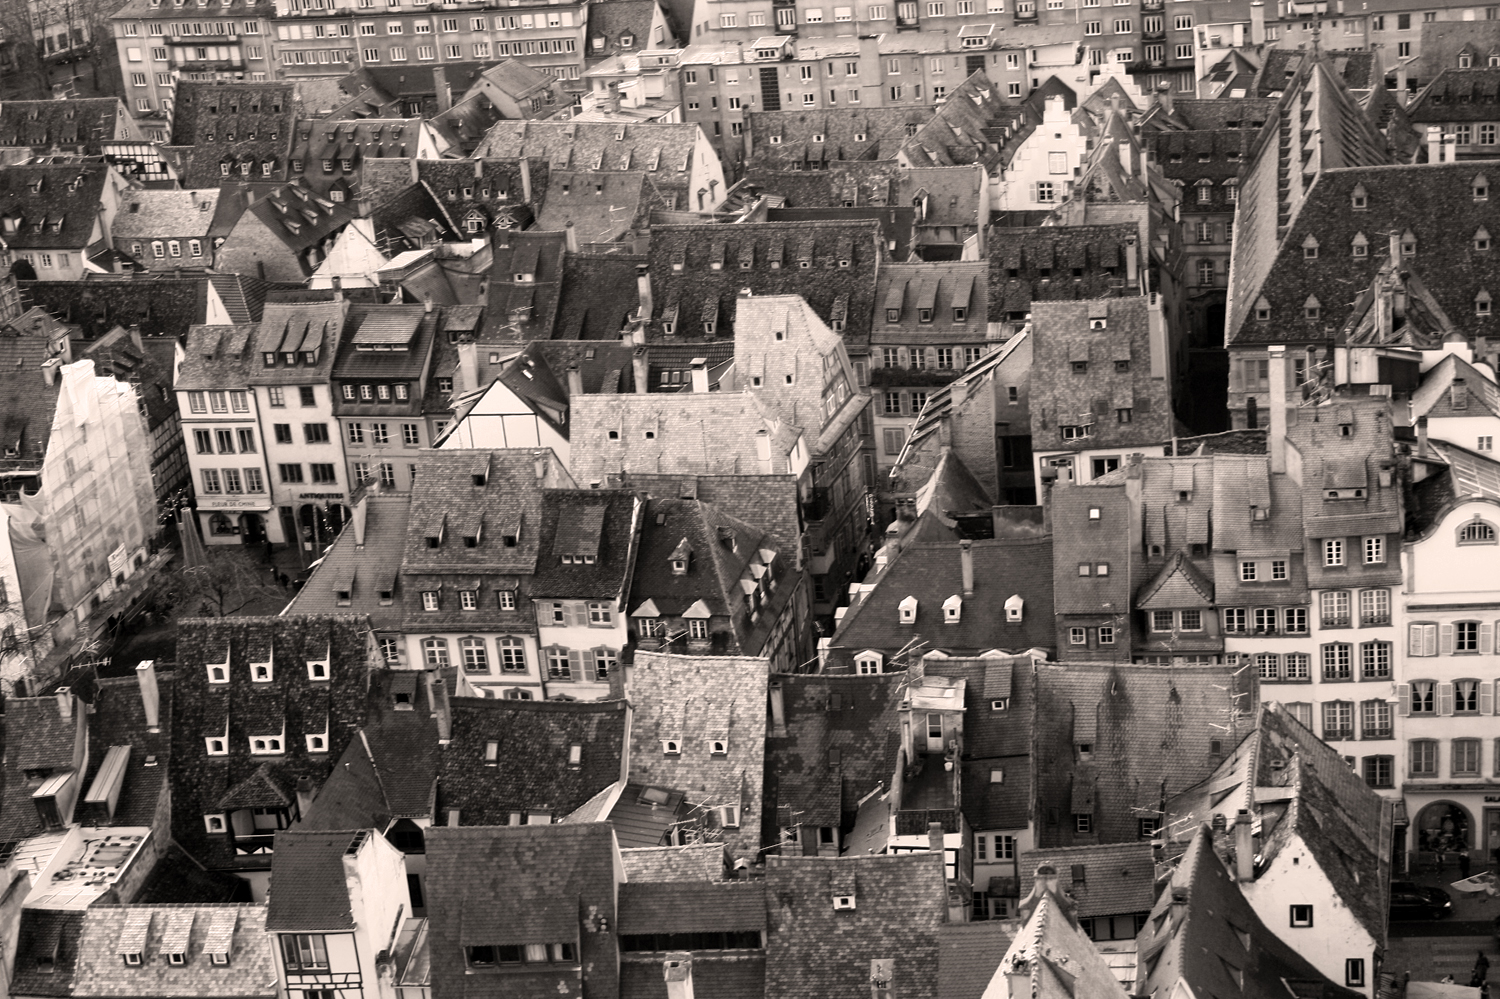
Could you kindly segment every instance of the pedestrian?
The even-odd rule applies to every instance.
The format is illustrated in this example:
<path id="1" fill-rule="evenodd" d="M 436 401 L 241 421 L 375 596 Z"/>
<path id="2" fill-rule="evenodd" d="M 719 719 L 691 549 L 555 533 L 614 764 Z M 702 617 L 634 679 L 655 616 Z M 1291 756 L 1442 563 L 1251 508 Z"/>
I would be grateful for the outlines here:
<path id="1" fill-rule="evenodd" d="M 1487 957 L 1482 951 L 1478 951 L 1476 961 L 1474 968 L 1474 976 L 1477 980 L 1475 984 L 1484 983 L 1487 979 L 1487 974 L 1490 963 Z"/>
<path id="2" fill-rule="evenodd" d="M 281 587 L 285 590 L 290 582 L 289 578 L 285 572 L 278 572 L 278 581 Z"/>
<path id="3" fill-rule="evenodd" d="M 1462 847 L 1458 854 L 1458 862 L 1461 879 L 1466 879 L 1470 877 L 1471 861 L 1471 857 L 1469 852 L 1466 847 Z"/>

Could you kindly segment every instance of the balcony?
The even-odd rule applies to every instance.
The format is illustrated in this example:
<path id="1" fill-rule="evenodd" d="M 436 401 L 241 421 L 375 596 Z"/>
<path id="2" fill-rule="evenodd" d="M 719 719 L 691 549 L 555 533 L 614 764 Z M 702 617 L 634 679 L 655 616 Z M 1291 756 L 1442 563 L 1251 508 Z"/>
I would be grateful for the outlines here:
<path id="1" fill-rule="evenodd" d="M 1143 12 L 1160 11 L 1164 9 L 1164 0 L 1142 0 L 1140 7 Z"/>
<path id="2" fill-rule="evenodd" d="M 1158 25 L 1147 25 L 1144 21 L 1141 34 L 1143 40 L 1147 41 L 1164 40 L 1166 36 L 1166 31 L 1164 22 Z"/>
<path id="3" fill-rule="evenodd" d="M 896 24 L 898 31 L 915 31 L 920 30 L 920 18 L 916 16 L 905 17 L 897 15 Z"/>
<path id="4" fill-rule="evenodd" d="M 1347 616 L 1339 617 L 1322 617 L 1321 624 L 1324 629 L 1332 628 L 1349 628 L 1351 625 L 1351 618 Z"/>
<path id="5" fill-rule="evenodd" d="M 1361 614 L 1361 627 L 1387 626 L 1391 624 L 1391 617 L 1389 613 L 1382 613 L 1378 614 Z"/>
<path id="6" fill-rule="evenodd" d="M 1323 736 L 1324 741 L 1345 741 L 1354 739 L 1354 733 L 1352 729 L 1325 729 Z"/>

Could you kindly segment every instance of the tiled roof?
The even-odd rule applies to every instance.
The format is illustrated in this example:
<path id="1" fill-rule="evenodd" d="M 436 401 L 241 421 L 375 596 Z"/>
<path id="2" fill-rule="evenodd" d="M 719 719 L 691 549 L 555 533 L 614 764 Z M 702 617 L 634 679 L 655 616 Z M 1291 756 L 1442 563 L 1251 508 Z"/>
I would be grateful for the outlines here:
<path id="1" fill-rule="evenodd" d="M 385 492 L 367 487 L 363 545 L 356 544 L 356 531 L 351 527 L 341 532 L 289 606 L 288 614 L 355 614 L 368 617 L 375 630 L 399 629 L 401 614 L 399 573 L 405 546 L 412 494 L 405 492 Z M 338 594 L 347 589 L 349 602 L 342 602 Z M 382 592 L 391 592 L 394 600 L 382 598 Z"/>
<path id="2" fill-rule="evenodd" d="M 486 159 L 440 160 L 380 159 L 367 161 L 363 169 L 361 195 L 377 204 L 418 180 L 430 188 L 457 224 L 461 226 L 470 213 L 477 211 L 488 223 L 526 203 L 520 159 Z M 533 158 L 526 162 L 533 204 L 540 205 L 548 189 L 548 167 L 545 160 Z"/>
<path id="3" fill-rule="evenodd" d="M 272 176 L 284 177 L 297 109 L 292 83 L 205 83 L 180 81 L 175 91 L 170 151 L 179 155 L 179 180 L 187 187 L 218 187 L 224 179 L 220 164 L 227 160 L 237 165 L 231 171 L 239 174 L 237 164 L 247 159 L 257 165 L 252 173 L 260 176 L 259 164 L 272 162 Z"/>
<path id="4" fill-rule="evenodd" d="M 897 712 L 905 679 L 900 673 L 849 676 L 790 674 L 780 676 L 785 729 L 772 728 L 767 744 L 767 799 L 777 810 L 779 826 L 839 826 L 856 811 L 859 802 L 890 779 L 896 763 L 899 740 Z"/>
<path id="5" fill-rule="evenodd" d="M 1273 98 L 1246 98 L 1232 100 L 1212 99 L 1173 99 L 1170 115 L 1160 111 L 1160 118 L 1165 120 L 1165 127 L 1179 126 L 1192 130 L 1248 129 L 1257 130 L 1274 114 L 1277 103 Z M 1154 123 L 1159 119 L 1148 115 L 1144 122 Z"/>
<path id="6" fill-rule="evenodd" d="M 426 839 L 426 881 L 431 954 L 460 955 L 462 947 L 579 940 L 582 995 L 614 995 L 618 987 L 615 908 L 615 837 L 608 823 L 570 825 L 430 829 Z M 569 969 L 516 976 L 469 975 L 461 959 L 432 961 L 433 992 L 476 999 L 540 999 L 580 988 L 580 971 Z"/>
<path id="7" fill-rule="evenodd" d="M 1031 893 L 1035 869 L 1044 864 L 1053 866 L 1064 879 L 1063 888 L 1071 898 L 1078 916 L 1086 917 L 1148 912 L 1155 901 L 1155 867 L 1151 842 L 1144 842 L 1081 846 L 1022 852 L 1019 859 L 1020 893 L 1022 898 Z"/>
<path id="8" fill-rule="evenodd" d="M 640 847 L 620 850 L 626 881 L 635 883 L 704 882 L 724 880 L 726 870 L 726 854 L 722 843 L 699 843 L 679 846 Z"/>
<path id="9" fill-rule="evenodd" d="M 1032 648 L 1048 649 L 1054 645 L 1052 566 L 1052 538 L 973 540 L 974 595 L 964 599 L 958 624 L 945 622 L 942 604 L 950 597 L 963 591 L 959 544 L 916 541 L 892 556 L 885 568 L 866 580 L 875 586 L 847 611 L 832 640 L 842 668 L 851 669 L 854 654 L 869 648 L 891 655 L 917 638 L 925 651 L 937 648 L 951 655 L 975 655 L 996 649 L 1017 653 Z M 1017 594 L 1024 600 L 1021 622 L 1010 622 L 1004 613 L 985 612 L 984 608 L 998 607 Z M 917 598 L 915 623 L 901 624 L 897 606 L 908 597 Z"/>
<path id="10" fill-rule="evenodd" d="M 788 472 L 788 456 L 797 439 L 792 429 L 776 423 L 755 395 L 748 393 L 696 393 L 612 395 L 587 395 L 572 401 L 570 444 L 570 470 L 580 484 L 605 481 L 607 476 L 636 473 L 687 476 L 707 474 L 754 475 L 761 469 L 755 442 L 757 430 L 764 427 L 772 436 L 771 474 Z"/>
<path id="11" fill-rule="evenodd" d="M 381 251 L 391 257 L 407 250 L 421 249 L 435 242 L 449 242 L 458 240 L 459 227 L 426 184 L 418 183 L 409 186 L 378 204 L 371 213 L 377 244 Z"/>
<path id="12" fill-rule="evenodd" d="M 966 817 L 976 830 L 1023 828 L 1029 824 L 1031 805 L 1030 757 L 1035 706 L 1035 674 L 1031 657 L 962 658 L 931 656 L 923 660 L 925 674 L 966 680 L 963 776 L 960 800 Z M 996 700 L 1007 701 L 1004 710 L 995 710 Z"/>
<path id="13" fill-rule="evenodd" d="M 1215 742 L 1225 754 L 1248 729 L 1252 705 L 1249 680 L 1232 667 L 1176 667 L 1037 664 L 1035 738 L 1032 761 L 1038 847 L 1082 845 L 1070 819 L 1073 814 L 1092 814 L 1094 834 L 1083 842 L 1114 843 L 1138 841 L 1139 819 L 1161 810 L 1166 799 L 1206 778 L 1224 757 L 1211 752 Z M 1080 759 L 1078 744 L 1091 744 L 1088 760 Z"/>
<path id="14" fill-rule="evenodd" d="M 887 856 L 828 858 L 768 856 L 765 888 L 778 905 L 770 910 L 765 999 L 796 999 L 861 993 L 870 979 L 872 960 L 891 960 L 891 992 L 909 999 L 938 999 L 938 952 L 940 927 L 944 924 L 947 904 L 941 857 L 928 853 Z M 835 911 L 832 895 L 846 890 L 849 884 L 854 887 L 855 909 Z"/>
<path id="15" fill-rule="evenodd" d="M 385 158 L 405 160 L 417 156 L 423 135 L 432 129 L 423 117 L 395 117 L 391 118 L 364 118 L 354 121 L 300 119 L 296 125 L 289 153 L 290 160 L 303 164 L 302 182 L 322 192 L 342 180 L 362 192 L 361 179 L 364 162 Z M 332 160 L 338 169 L 333 172 L 324 171 L 319 165 L 325 160 Z M 341 161 L 347 161 L 351 168 L 345 171 Z"/>
<path id="16" fill-rule="evenodd" d="M 249 736 L 271 734 L 249 729 L 252 724 L 284 722 L 284 754 L 272 757 L 268 777 L 279 786 L 290 787 L 302 776 L 320 784 L 343 752 L 355 726 L 364 718 L 367 623 L 355 617 L 265 617 L 180 620 L 174 679 L 171 782 L 173 838 L 201 862 L 218 868 L 263 862 L 252 859 L 237 859 L 224 837 L 205 834 L 203 815 L 224 812 L 219 800 L 261 772 L 269 757 L 251 754 Z M 252 682 L 250 663 L 274 651 L 272 683 Z M 228 652 L 229 684 L 210 684 L 205 663 L 223 663 Z M 227 755 L 208 757 L 205 737 L 223 734 L 228 729 Z M 326 733 L 327 753 L 308 753 L 304 734 Z M 306 662 L 328 659 L 328 680 L 310 678 Z"/>
<path id="17" fill-rule="evenodd" d="M 1023 911 L 1031 910 L 999 964 L 999 973 L 1029 980 L 1030 993 L 1040 999 L 1061 999 L 1065 996 L 1103 996 L 1118 993 L 1120 985 L 1112 969 L 1078 924 L 1069 902 L 1044 888 L 1039 897 L 1023 901 Z"/>
<path id="18" fill-rule="evenodd" d="M 910 134 L 931 119 L 934 109 L 930 106 L 856 109 L 852 108 L 808 111 L 747 112 L 744 117 L 751 152 L 745 167 L 750 172 L 787 170 L 791 164 L 812 161 L 894 161 Z"/>
<path id="19" fill-rule="evenodd" d="M 630 713 L 625 701 L 523 701 L 456 698 L 451 702 L 452 741 L 443 753 L 439 781 L 439 815 L 458 809 L 463 826 L 506 826 L 512 813 L 546 812 L 560 819 L 621 778 Z M 580 764 L 570 764 L 571 747 L 581 747 Z M 488 744 L 495 743 L 495 759 L 489 761 Z"/>
<path id="20" fill-rule="evenodd" d="M 38 154 L 54 147 L 75 147 L 77 151 L 90 156 L 101 155 L 102 141 L 114 139 L 128 113 L 118 97 L 95 98 L 74 98 L 63 102 L 52 100 L 7 100 L 0 104 L 0 146 L 32 146 Z"/>
<path id="21" fill-rule="evenodd" d="M 1414 419 L 1425 415 L 1430 419 L 1500 416 L 1500 389 L 1493 380 L 1459 355 L 1449 354 L 1423 373 L 1421 384 L 1411 398 L 1411 415 Z M 1456 410 L 1453 407 L 1455 380 L 1461 381 L 1465 408 Z"/>
<path id="22" fill-rule="evenodd" d="M 753 952 L 748 955 L 735 954 L 733 958 L 717 959 L 709 953 L 694 953 L 692 973 L 695 991 L 721 999 L 764 999 L 766 960 L 761 952 Z M 644 961 L 632 954 L 621 964 L 620 999 L 669 999 L 661 960 Z"/>
<path id="23" fill-rule="evenodd" d="M 1380 61 L 1370 50 L 1324 50 L 1320 54 L 1326 66 L 1350 90 L 1367 89 L 1377 84 L 1384 75 Z M 1256 96 L 1263 98 L 1275 96 L 1290 86 L 1292 79 L 1308 60 L 1307 54 L 1299 49 L 1271 48 L 1266 53 L 1264 62 L 1256 81 Z"/>
<path id="24" fill-rule="evenodd" d="M 139 401 L 145 406 L 148 429 L 154 431 L 163 424 L 176 418 L 178 412 L 176 394 L 172 390 L 174 360 L 176 342 L 164 338 L 147 340 L 121 326 L 116 326 L 103 337 L 90 343 L 80 352 L 82 357 L 96 361 L 96 373 L 103 376 L 112 375 L 118 380 L 138 385 Z M 164 488 L 175 488 L 175 484 L 158 479 L 155 484 L 159 493 Z"/>
<path id="25" fill-rule="evenodd" d="M 882 267 L 876 291 L 876 305 L 879 312 L 871 328 L 870 344 L 899 343 L 950 343 L 967 339 L 978 341 L 984 339 L 989 305 L 989 267 L 984 261 L 947 261 L 943 262 L 893 263 Z M 966 310 L 966 318 L 961 322 L 956 320 L 954 310 L 959 308 Z M 890 320 L 890 309 L 897 310 L 897 322 Z M 921 310 L 929 310 L 924 322 Z"/>
<path id="26" fill-rule="evenodd" d="M 312 267 L 302 252 L 334 235 L 359 214 L 354 202 L 335 203 L 319 195 L 299 180 L 276 189 L 250 206 L 245 213 L 255 217 L 295 254 L 306 272 L 310 274 Z M 232 232 L 227 242 L 235 241 Z"/>
<path id="27" fill-rule="evenodd" d="M 272 937 L 265 932 L 267 906 L 258 904 L 138 905 L 95 905 L 85 910 L 77 939 L 78 958 L 71 983 L 73 996 L 124 996 L 169 999 L 186 995 L 252 999 L 275 997 L 277 969 L 272 950 Z M 149 918 L 139 965 L 123 965 L 118 946 L 123 931 L 132 919 Z M 229 944 L 227 965 L 214 964 L 209 956 L 225 944 Z M 169 963 L 168 954 L 181 953 L 187 958 L 181 966 Z"/>
<path id="28" fill-rule="evenodd" d="M 551 337 L 558 304 L 565 252 L 565 235 L 560 232 L 522 232 L 500 229 L 492 233 L 493 261 L 489 275 L 483 331 L 478 338 L 481 343 L 509 341 L 520 342 Z M 528 275 L 528 280 L 516 281 L 516 275 Z"/>
<path id="29" fill-rule="evenodd" d="M 881 238 L 892 261 L 904 261 L 908 259 L 913 240 L 915 209 L 909 206 L 881 207 L 784 207 L 767 209 L 766 222 L 802 222 L 875 220 L 881 224 Z"/>
<path id="30" fill-rule="evenodd" d="M 801 535 L 796 485 L 789 473 L 766 476 L 754 474 L 686 474 L 678 475 L 634 472 L 622 476 L 617 484 L 653 497 L 695 499 L 715 505 L 727 515 L 762 528 L 776 543 L 772 546 L 779 551 L 794 551 Z"/>
<path id="31" fill-rule="evenodd" d="M 1033 99 L 1031 108 L 1002 97 L 999 90 L 981 70 L 973 73 L 950 93 L 927 123 L 903 143 L 901 150 L 903 162 L 913 167 L 952 166 L 983 163 L 988 173 L 1006 160 L 1006 140 L 1031 121 L 1042 106 Z M 1054 76 L 1047 81 L 1050 87 L 1055 80 Z"/>
<path id="32" fill-rule="evenodd" d="M 724 841 L 732 854 L 753 859 L 759 852 L 766 727 L 765 703 L 769 664 L 765 658 L 667 655 L 637 650 L 628 678 L 627 694 L 636 708 L 630 765 L 630 782 L 684 792 L 691 803 L 706 810 L 725 805 L 738 805 L 742 821 L 738 830 L 724 829 Z M 681 752 L 666 754 L 662 740 L 678 740 Z M 726 740 L 725 754 L 712 754 L 711 740 Z"/>
<path id="33" fill-rule="evenodd" d="M 493 125 L 475 151 L 475 157 L 538 157 L 546 160 L 554 173 L 560 170 L 604 172 L 641 171 L 663 191 L 677 195 L 677 208 L 689 208 L 689 165 L 702 131 L 697 123 L 623 125 L 609 122 L 547 121 L 501 121 Z"/>
<path id="34" fill-rule="evenodd" d="M 113 169 L 100 160 L 84 160 L 71 163 L 12 165 L 0 167 L 0 218 L 17 220 L 17 231 L 4 233 L 5 242 L 12 251 L 41 250 L 81 250 L 90 244 L 98 220 L 98 206 L 105 200 L 104 188 Z"/>
<path id="35" fill-rule="evenodd" d="M 874 308 L 877 267 L 886 257 L 880 238 L 880 225 L 874 221 L 826 222 L 749 223 L 734 225 L 665 225 L 652 227 L 650 266 L 655 312 L 648 334 L 655 341 L 663 334 L 662 321 L 676 319 L 675 337 L 686 339 L 717 339 L 733 336 L 741 289 L 749 288 L 753 296 L 800 295 L 824 323 L 832 322 L 834 306 L 842 302 L 846 315 L 845 339 L 859 340 L 869 334 L 869 319 Z M 719 324 L 711 335 L 702 326 L 706 310 L 713 310 Z"/>
<path id="36" fill-rule="evenodd" d="M 98 340 L 117 326 L 140 326 L 143 338 L 175 338 L 186 336 L 191 325 L 205 321 L 207 301 L 206 284 L 209 279 L 201 275 L 175 278 L 172 274 L 138 274 L 122 278 L 91 274 L 83 281 L 41 281 L 25 285 L 31 304 L 44 308 L 67 323 L 77 325 L 85 338 Z"/>
<path id="37" fill-rule="evenodd" d="M 1136 990 L 1144 994 L 1169 994 L 1183 983 L 1192 994 L 1274 994 L 1291 988 L 1297 996 L 1317 996 L 1321 999 L 1351 999 L 1359 993 L 1334 984 L 1262 922 L 1213 849 L 1213 835 L 1207 825 L 1198 826 L 1185 854 L 1181 857 L 1140 938 L 1141 976 Z"/>
<path id="38" fill-rule="evenodd" d="M 48 776 L 72 770 L 77 758 L 75 746 L 80 740 L 79 728 L 83 723 L 85 705 L 74 699 L 69 717 L 62 717 L 57 696 L 10 698 L 7 704 L 7 743 L 4 761 L 4 792 L 0 802 L 0 838 L 4 841 L 20 840 L 44 829 L 31 798 L 35 783 L 28 779 L 28 771 L 41 771 Z"/>
<path id="39" fill-rule="evenodd" d="M 630 231 L 646 229 L 652 207 L 665 207 L 647 182 L 649 175 L 641 171 L 617 172 L 585 172 L 557 169 L 550 175 L 548 192 L 537 217 L 537 228 L 545 230 L 564 230 L 571 223 L 579 243 L 613 243 Z"/>
<path id="40" fill-rule="evenodd" d="M 620 934 L 625 935 L 670 933 L 762 931 L 767 923 L 765 883 L 740 881 L 693 883 L 627 883 L 620 885 L 618 917 Z"/>
<path id="41" fill-rule="evenodd" d="M 986 174 L 976 168 L 931 167 L 902 170 L 897 179 L 897 202 L 903 204 L 924 204 L 926 210 L 919 220 L 919 232 L 939 226 L 960 228 L 958 241 L 962 241 L 964 230 L 972 231 L 989 223 L 988 217 L 980 218 L 980 201 L 984 188 L 989 182 Z"/>
<path id="42" fill-rule="evenodd" d="M 535 571 L 529 592 L 536 597 L 587 599 L 620 599 L 628 590 L 634 559 L 639 499 L 627 490 L 585 489 L 549 489 L 544 492 Z M 593 555 L 592 562 L 583 562 L 579 556 Z"/>
<path id="43" fill-rule="evenodd" d="M 883 208 L 894 204 L 894 186 L 900 171 L 896 159 L 876 160 L 828 160 L 816 170 L 785 170 L 767 166 L 748 172 L 744 180 L 758 191 L 782 199 L 786 206 L 802 209 L 837 207 L 850 203 L 861 208 Z M 770 219 L 770 221 L 801 221 L 805 219 Z"/>
<path id="44" fill-rule="evenodd" d="M 216 189 L 200 190 L 132 190 L 123 195 L 121 207 L 114 217 L 112 236 L 119 240 L 169 238 L 203 238 L 209 234 L 219 193 Z"/>
<path id="45" fill-rule="evenodd" d="M 657 0 L 604 0 L 590 5 L 588 15 L 589 55 L 598 57 L 608 52 L 627 51 L 654 42 L 650 37 L 650 31 L 658 5 Z M 631 48 L 627 49 L 620 45 L 621 36 L 630 36 L 633 41 Z M 594 44 L 593 38 L 605 39 L 605 45 L 602 49 Z"/>
<path id="46" fill-rule="evenodd" d="M 268 931 L 309 930 L 330 931 L 351 930 L 356 926 L 349 895 L 343 858 L 348 853 L 353 853 L 368 831 L 308 830 L 281 830 L 276 834 L 271 874 L 276 887 L 268 892 L 266 927 Z"/>
<path id="47" fill-rule="evenodd" d="M 938 994 L 946 999 L 982 999 L 1014 935 L 1015 928 L 1007 921 L 988 920 L 971 923 L 948 923 L 938 928 Z"/>
<path id="48" fill-rule="evenodd" d="M 1127 275 L 1125 255 L 1129 251 L 1127 239 L 1141 240 L 1136 225 L 1090 225 L 1008 228 L 996 234 L 996 244 L 990 255 L 990 316 L 998 322 L 1012 312 L 1030 312 L 1032 302 L 1095 299 L 1131 294 L 1123 283 Z"/>
<path id="49" fill-rule="evenodd" d="M 579 254 L 566 254 L 554 333 L 559 339 L 600 341 L 613 340 L 618 342 L 630 316 L 640 308 L 636 268 L 646 262 L 645 256 L 617 254 Z M 629 375 L 631 367 L 627 353 L 619 367 L 624 375 Z M 599 391 L 589 388 L 587 377 L 584 385 L 588 391 Z"/>
<path id="50" fill-rule="evenodd" d="M 440 322 L 445 318 L 446 310 L 424 311 L 424 305 L 354 303 L 345 317 L 344 334 L 332 372 L 333 379 L 380 378 L 418 380 L 430 365 L 432 348 Z M 379 409 L 368 408 L 369 403 L 351 402 L 335 397 L 335 415 L 373 415 L 391 413 L 389 403 L 381 404 Z"/>
<path id="51" fill-rule="evenodd" d="M 0 328 L 0 443 L 15 448 L 20 467 L 40 468 L 45 456 L 61 387 L 61 378 L 56 378 L 51 386 L 47 385 L 40 367 L 61 348 L 59 338 L 65 332 L 62 326 L 43 309 L 34 307 L 12 322 Z"/>
<path id="52" fill-rule="evenodd" d="M 21 908 L 18 913 L 17 945 L 10 987 L 29 996 L 50 997 L 72 997 L 79 955 L 78 947 L 86 911 Z M 29 874 L 16 870 L 11 887 L 19 891 L 29 891 Z M 15 879 L 26 879 L 26 884 L 14 884 Z"/>
<path id="53" fill-rule="evenodd" d="M 151 826 L 157 818 L 170 767 L 170 738 L 172 715 L 173 675 L 160 674 L 157 679 L 159 732 L 148 731 L 139 685 L 134 677 L 100 679 L 94 702 L 89 736 L 94 749 L 80 786 L 89 788 L 100 769 L 109 747 L 129 745 L 130 751 L 125 778 L 108 825 Z M 102 816 L 92 816 L 91 821 L 103 826 Z"/>
<path id="54" fill-rule="evenodd" d="M 1500 500 L 1500 463 L 1489 457 L 1443 441 L 1431 441 L 1430 445 L 1438 457 L 1447 462 L 1452 482 L 1451 488 L 1454 498 L 1467 497 L 1482 497 Z"/>

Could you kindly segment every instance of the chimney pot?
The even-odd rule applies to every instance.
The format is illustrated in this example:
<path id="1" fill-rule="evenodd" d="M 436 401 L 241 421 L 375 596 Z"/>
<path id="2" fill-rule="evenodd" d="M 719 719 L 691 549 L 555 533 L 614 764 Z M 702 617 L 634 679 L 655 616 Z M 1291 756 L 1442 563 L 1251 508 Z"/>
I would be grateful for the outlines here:
<path id="1" fill-rule="evenodd" d="M 1235 824 L 1236 879 L 1242 883 L 1254 880 L 1254 849 L 1251 818 L 1248 809 L 1240 809 L 1236 815 Z"/>
<path id="2" fill-rule="evenodd" d="M 64 719 L 70 719 L 73 714 L 73 702 L 74 698 L 70 687 L 65 686 L 58 689 L 55 694 L 57 704 L 60 717 Z"/>
<path id="3" fill-rule="evenodd" d="M 570 365 L 567 370 L 567 382 L 570 399 L 575 396 L 580 396 L 584 394 L 583 382 L 579 365 L 575 363 Z"/>
<path id="4" fill-rule="evenodd" d="M 700 357 L 690 360 L 691 389 L 693 393 L 700 394 L 709 392 L 709 381 L 706 358 Z"/>
<path id="5" fill-rule="evenodd" d="M 142 699 L 147 731 L 151 733 L 160 732 L 159 717 L 159 693 L 154 660 L 147 660 L 139 663 L 135 670 Z"/>
<path id="6" fill-rule="evenodd" d="M 964 539 L 959 542 L 962 579 L 962 594 L 965 599 L 973 597 L 974 589 L 974 569 L 972 551 L 972 540 Z"/>
<path id="7" fill-rule="evenodd" d="M 579 252 L 579 246 L 577 237 L 576 228 L 572 220 L 568 220 L 565 224 L 564 230 L 566 251 L 575 254 Z"/>
<path id="8" fill-rule="evenodd" d="M 636 346 L 632 356 L 632 364 L 636 394 L 646 394 L 649 389 L 649 377 L 648 352 L 646 346 Z"/>

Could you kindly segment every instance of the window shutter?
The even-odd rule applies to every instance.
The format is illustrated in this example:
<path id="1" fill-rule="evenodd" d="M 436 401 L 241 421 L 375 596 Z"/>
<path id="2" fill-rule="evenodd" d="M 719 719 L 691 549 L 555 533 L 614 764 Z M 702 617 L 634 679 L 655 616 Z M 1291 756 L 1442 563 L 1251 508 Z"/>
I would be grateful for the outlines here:
<path id="1" fill-rule="evenodd" d="M 1494 712 L 1494 689 L 1492 684 L 1480 681 L 1478 685 L 1479 689 L 1479 710 L 1482 715 L 1492 715 Z"/>
<path id="2" fill-rule="evenodd" d="M 1437 625 L 1422 625 L 1423 633 L 1422 656 L 1435 656 L 1437 653 Z"/>
<path id="3" fill-rule="evenodd" d="M 1442 682 L 1437 685 L 1437 714 L 1441 716 L 1451 716 L 1454 712 L 1454 684 L 1450 682 Z"/>
<path id="4" fill-rule="evenodd" d="M 1439 627 L 1440 638 L 1439 643 L 1439 653 L 1443 655 L 1451 655 L 1454 651 L 1454 626 L 1451 624 L 1441 624 Z"/>
<path id="5" fill-rule="evenodd" d="M 1423 655 L 1422 625 L 1416 624 L 1409 625 L 1408 648 L 1408 656 L 1418 657 Z"/>
<path id="6" fill-rule="evenodd" d="M 583 668 L 583 654 L 581 650 L 573 650 L 569 649 L 567 654 L 569 660 L 571 675 L 580 681 L 585 679 Z"/>
<path id="7" fill-rule="evenodd" d="M 1184 225 L 1184 243 L 1191 244 L 1197 243 L 1196 232 L 1196 228 L 1194 224 L 1190 222 Z"/>
<path id="8" fill-rule="evenodd" d="M 1232 392 L 1244 392 L 1242 363 L 1242 359 L 1238 358 L 1232 358 L 1230 366 L 1230 381 L 1229 390 Z"/>
<path id="9" fill-rule="evenodd" d="M 1222 223 L 1215 223 L 1214 228 L 1214 242 L 1221 243 L 1225 242 L 1224 227 Z"/>
<path id="10" fill-rule="evenodd" d="M 573 627 L 586 627 L 588 623 L 587 603 L 571 601 L 566 603 L 569 625 Z"/>
<path id="11" fill-rule="evenodd" d="M 1481 623 L 1479 630 L 1479 654 L 1490 655 L 1493 650 L 1493 636 L 1494 628 L 1492 623 Z"/>
<path id="12" fill-rule="evenodd" d="M 1409 716 L 1411 708 L 1411 683 L 1397 683 L 1398 710 L 1398 714 L 1403 717 Z"/>
<path id="13" fill-rule="evenodd" d="M 1029 198 L 1030 202 L 1035 203 L 1038 201 L 1038 191 L 1037 184 L 1034 182 L 1029 184 Z"/>

